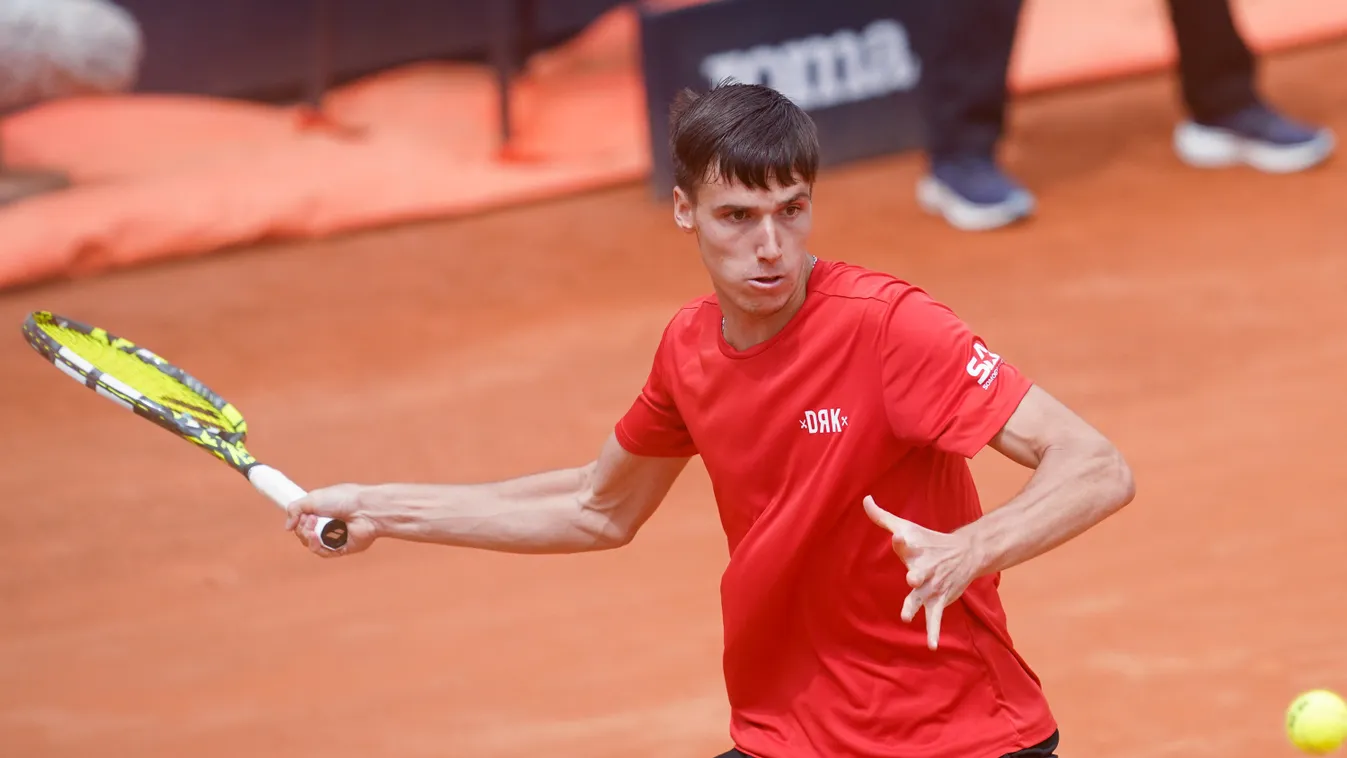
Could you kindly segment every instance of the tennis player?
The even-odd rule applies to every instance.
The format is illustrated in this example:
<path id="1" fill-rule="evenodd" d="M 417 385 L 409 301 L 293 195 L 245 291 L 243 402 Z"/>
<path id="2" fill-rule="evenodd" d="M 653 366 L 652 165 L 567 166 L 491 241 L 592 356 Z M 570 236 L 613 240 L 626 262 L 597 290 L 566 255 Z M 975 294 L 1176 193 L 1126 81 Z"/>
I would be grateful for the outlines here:
<path id="1" fill-rule="evenodd" d="M 772 88 L 733 83 L 678 98 L 671 111 L 675 224 L 696 239 L 715 294 L 691 301 L 674 314 L 659 342 L 646 384 L 590 464 L 493 483 L 346 485 L 317 490 L 290 506 L 286 526 L 319 556 L 359 553 L 380 537 L 520 553 L 564 553 L 610 549 L 629 544 L 694 454 L 703 457 L 731 552 L 722 580 L 723 670 L 731 711 L 732 756 L 764 758 L 997 758 L 1047 758 L 1057 750 L 1058 728 L 1039 680 L 1012 643 L 998 589 L 999 573 L 1060 545 L 1114 513 L 1134 497 L 1131 471 L 1111 441 L 1018 371 L 947 307 L 895 276 L 813 256 L 807 248 L 819 147 L 811 117 Z M 1034 471 L 1021 492 L 984 516 L 967 461 L 987 445 Z M 309 538 L 317 515 L 345 518 L 350 530 L 347 547 L 332 553 Z"/>

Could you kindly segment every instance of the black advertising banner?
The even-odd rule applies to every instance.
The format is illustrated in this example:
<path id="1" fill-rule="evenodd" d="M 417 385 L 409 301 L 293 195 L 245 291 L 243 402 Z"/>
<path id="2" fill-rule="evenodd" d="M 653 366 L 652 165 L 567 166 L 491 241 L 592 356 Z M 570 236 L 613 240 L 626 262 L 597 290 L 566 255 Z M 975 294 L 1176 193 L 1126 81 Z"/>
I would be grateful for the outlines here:
<path id="1" fill-rule="evenodd" d="M 716 0 L 677 8 L 661 9 L 656 2 L 640 6 L 641 46 L 652 160 L 651 191 L 663 198 L 673 189 L 668 146 L 668 109 L 676 93 L 686 87 L 700 92 L 725 79 L 769 85 L 791 98 L 811 115 L 819 129 L 822 164 L 831 165 L 920 147 L 924 134 L 917 95 L 922 69 L 912 41 L 923 25 L 922 0 Z"/>

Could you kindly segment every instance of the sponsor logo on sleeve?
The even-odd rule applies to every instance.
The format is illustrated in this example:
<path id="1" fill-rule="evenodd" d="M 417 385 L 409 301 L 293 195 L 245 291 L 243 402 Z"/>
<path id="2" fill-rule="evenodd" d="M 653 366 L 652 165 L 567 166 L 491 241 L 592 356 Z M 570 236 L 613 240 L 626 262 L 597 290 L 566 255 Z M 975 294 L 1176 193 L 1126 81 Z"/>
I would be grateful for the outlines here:
<path id="1" fill-rule="evenodd" d="M 974 341 L 973 346 L 974 354 L 967 365 L 966 371 L 984 390 L 989 389 L 999 374 L 1002 363 L 1001 356 L 991 351 L 980 341 Z"/>

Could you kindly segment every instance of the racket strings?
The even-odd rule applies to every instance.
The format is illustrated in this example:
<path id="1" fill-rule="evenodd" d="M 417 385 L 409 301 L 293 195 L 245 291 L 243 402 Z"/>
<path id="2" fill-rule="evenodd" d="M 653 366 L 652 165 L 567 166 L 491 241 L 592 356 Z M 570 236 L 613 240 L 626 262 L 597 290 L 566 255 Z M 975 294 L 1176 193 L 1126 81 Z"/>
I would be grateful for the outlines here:
<path id="1" fill-rule="evenodd" d="M 152 400 L 168 408 L 191 416 L 203 424 L 229 432 L 236 431 L 234 424 L 216 409 L 208 399 L 138 355 L 115 346 L 99 336 L 47 323 L 40 323 L 39 327 L 57 342 L 86 360 L 101 372 L 118 380 Z"/>

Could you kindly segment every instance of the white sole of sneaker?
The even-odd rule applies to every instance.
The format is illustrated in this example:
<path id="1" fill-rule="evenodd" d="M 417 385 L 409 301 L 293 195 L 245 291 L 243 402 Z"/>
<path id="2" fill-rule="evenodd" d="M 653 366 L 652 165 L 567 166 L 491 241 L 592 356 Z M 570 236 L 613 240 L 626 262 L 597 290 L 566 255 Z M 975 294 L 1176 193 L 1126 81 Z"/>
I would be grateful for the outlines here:
<path id="1" fill-rule="evenodd" d="M 1271 145 L 1247 139 L 1227 130 L 1200 125 L 1192 122 L 1184 122 L 1175 129 L 1173 141 L 1176 154 L 1187 165 L 1198 168 L 1221 168 L 1239 165 L 1246 165 L 1266 173 L 1282 174 L 1302 171 L 1322 163 L 1334 152 L 1335 139 L 1331 131 L 1321 130 L 1314 139 L 1299 145 L 1285 146 Z"/>
<path id="2" fill-rule="evenodd" d="M 934 177 L 928 175 L 919 179 L 917 187 L 917 200 L 920 207 L 928 213 L 942 217 L 952 226 L 963 231 L 983 231 L 1003 227 L 1032 215 L 1035 204 L 1033 196 L 1025 191 L 1016 192 L 1006 201 L 992 205 L 980 205 L 969 202 Z"/>

